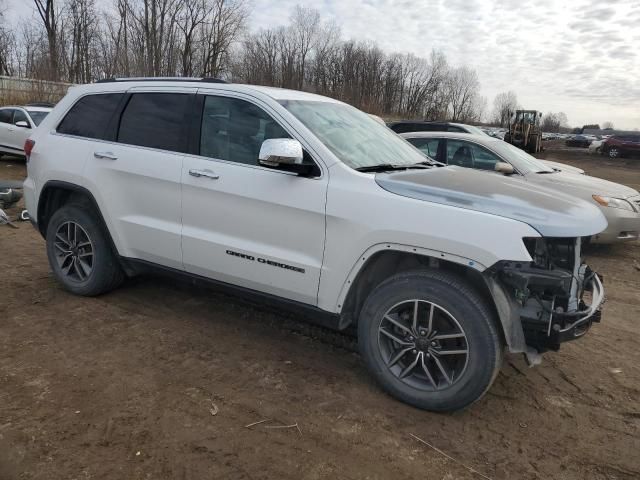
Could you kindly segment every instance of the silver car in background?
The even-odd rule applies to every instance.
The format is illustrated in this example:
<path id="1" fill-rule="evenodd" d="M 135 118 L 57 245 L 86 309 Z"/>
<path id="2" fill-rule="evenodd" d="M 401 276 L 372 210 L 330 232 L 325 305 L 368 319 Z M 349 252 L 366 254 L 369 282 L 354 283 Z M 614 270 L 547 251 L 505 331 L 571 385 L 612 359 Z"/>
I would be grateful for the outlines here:
<path id="1" fill-rule="evenodd" d="M 640 235 L 640 192 L 623 185 L 571 171 L 555 169 L 516 147 L 497 139 L 484 135 L 474 135 L 450 132 L 413 132 L 400 135 L 428 156 L 444 164 L 461 166 L 485 171 L 489 174 L 513 175 L 532 183 L 532 187 L 538 185 L 570 194 L 598 205 L 608 222 L 608 229 L 590 239 L 594 243 L 613 243 L 638 239 Z"/>

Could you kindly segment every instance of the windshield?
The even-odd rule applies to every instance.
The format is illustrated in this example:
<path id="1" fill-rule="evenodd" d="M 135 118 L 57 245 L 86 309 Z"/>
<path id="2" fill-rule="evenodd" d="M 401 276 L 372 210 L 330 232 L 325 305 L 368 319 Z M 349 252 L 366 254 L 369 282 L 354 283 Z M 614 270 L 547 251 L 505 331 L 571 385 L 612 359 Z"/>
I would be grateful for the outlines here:
<path id="1" fill-rule="evenodd" d="M 320 101 L 299 101 L 285 100 L 280 103 L 315 134 L 317 138 L 343 162 L 350 167 L 355 169 L 385 164 L 402 166 L 434 161 L 423 154 L 387 127 L 379 123 L 364 112 L 345 104 Z"/>
<path id="2" fill-rule="evenodd" d="M 503 141 L 496 141 L 491 143 L 491 147 L 500 155 L 506 159 L 519 171 L 524 174 L 533 172 L 536 173 L 552 173 L 554 170 L 524 151 L 510 144 Z"/>
<path id="3" fill-rule="evenodd" d="M 50 112 L 43 111 L 39 111 L 27 110 L 28 113 L 35 125 L 38 126 L 42 121 L 48 114 Z"/>

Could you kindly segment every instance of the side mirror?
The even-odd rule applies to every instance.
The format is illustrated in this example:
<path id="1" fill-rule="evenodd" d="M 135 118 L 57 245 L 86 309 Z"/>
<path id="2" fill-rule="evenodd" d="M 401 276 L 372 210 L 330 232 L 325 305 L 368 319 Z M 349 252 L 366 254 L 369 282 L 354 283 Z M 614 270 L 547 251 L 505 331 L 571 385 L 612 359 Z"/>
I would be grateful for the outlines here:
<path id="1" fill-rule="evenodd" d="M 268 139 L 263 142 L 260 149 L 258 161 L 260 165 L 267 167 L 291 172 L 306 177 L 318 176 L 321 172 L 315 163 L 303 163 L 303 149 L 301 143 L 297 140 L 285 138 L 277 138 L 275 139 Z"/>
<path id="2" fill-rule="evenodd" d="M 514 173 L 514 169 L 512 165 L 508 163 L 504 162 L 497 162 L 495 165 L 494 170 L 505 175 L 510 175 Z"/>
<path id="3" fill-rule="evenodd" d="M 22 120 L 15 123 L 15 125 L 19 127 L 26 128 L 31 128 L 27 121 Z"/>
<path id="4" fill-rule="evenodd" d="M 264 166 L 273 167 L 278 167 L 284 165 L 302 164 L 303 158 L 303 152 L 302 145 L 297 140 L 284 138 L 277 138 L 275 139 L 267 139 L 262 143 L 259 154 L 259 163 Z"/>

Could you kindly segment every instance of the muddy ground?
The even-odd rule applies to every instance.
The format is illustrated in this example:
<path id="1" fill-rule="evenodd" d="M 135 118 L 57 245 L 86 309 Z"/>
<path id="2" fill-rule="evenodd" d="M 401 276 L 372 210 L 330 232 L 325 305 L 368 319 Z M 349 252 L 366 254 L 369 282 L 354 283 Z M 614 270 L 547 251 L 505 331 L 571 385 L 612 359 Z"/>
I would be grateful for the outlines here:
<path id="1" fill-rule="evenodd" d="M 565 345 L 559 353 L 546 355 L 541 366 L 529 369 L 521 357 L 508 357 L 489 394 L 469 410 L 453 415 L 425 413 L 388 398 L 372 381 L 356 353 L 313 333 L 285 313 L 266 311 L 210 290 L 193 288 L 162 278 L 137 278 L 116 291 L 98 298 L 79 298 L 64 292 L 51 276 L 42 239 L 27 222 L 15 230 L 0 225 L 0 480 L 31 479 L 334 479 L 476 479 L 480 477 L 413 438 L 413 434 L 491 479 L 640 479 L 640 262 L 640 243 L 590 250 L 589 261 L 605 276 L 608 299 L 603 320 L 583 340 Z M 612 161 L 587 155 L 583 150 L 558 148 L 543 155 L 582 167 L 589 173 L 640 188 L 640 161 Z M 0 178 L 24 178 L 24 162 L 6 158 L 0 161 Z"/>

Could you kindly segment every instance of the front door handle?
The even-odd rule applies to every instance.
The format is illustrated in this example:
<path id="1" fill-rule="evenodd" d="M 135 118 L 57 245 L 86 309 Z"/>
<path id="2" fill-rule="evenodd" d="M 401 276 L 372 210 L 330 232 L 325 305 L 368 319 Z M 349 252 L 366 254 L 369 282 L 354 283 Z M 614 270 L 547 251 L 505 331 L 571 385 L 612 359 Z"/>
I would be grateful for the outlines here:
<path id="1" fill-rule="evenodd" d="M 204 177 L 216 180 L 217 179 L 219 179 L 219 175 L 218 175 L 213 172 L 209 170 L 200 170 L 190 169 L 189 171 L 189 175 L 196 177 Z"/>
<path id="2" fill-rule="evenodd" d="M 116 160 L 119 158 L 111 152 L 94 152 L 93 156 L 97 159 L 101 159 Z"/>

